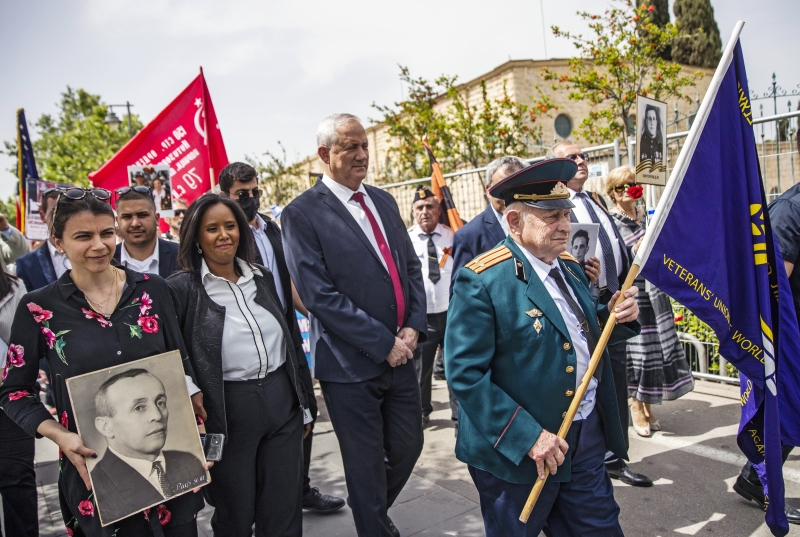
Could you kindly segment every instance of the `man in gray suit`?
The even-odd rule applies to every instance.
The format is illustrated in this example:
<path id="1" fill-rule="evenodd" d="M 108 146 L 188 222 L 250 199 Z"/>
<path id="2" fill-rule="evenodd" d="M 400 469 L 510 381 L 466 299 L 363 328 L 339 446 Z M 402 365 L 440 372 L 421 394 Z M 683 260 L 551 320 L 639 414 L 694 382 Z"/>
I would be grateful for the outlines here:
<path id="1" fill-rule="evenodd" d="M 349 114 L 337 114 L 324 119 L 317 132 L 318 153 L 325 165 L 325 176 L 286 207 L 281 216 L 288 267 L 300 297 L 309 312 L 311 346 L 315 351 L 315 377 L 319 379 L 331 420 L 339 441 L 356 529 L 360 537 L 392 537 L 400 535 L 386 514 L 411 474 L 423 446 L 419 389 L 411 358 L 418 341 L 424 341 L 427 327 L 425 294 L 420 265 L 394 198 L 382 190 L 362 184 L 368 168 L 368 139 L 359 119 Z"/>

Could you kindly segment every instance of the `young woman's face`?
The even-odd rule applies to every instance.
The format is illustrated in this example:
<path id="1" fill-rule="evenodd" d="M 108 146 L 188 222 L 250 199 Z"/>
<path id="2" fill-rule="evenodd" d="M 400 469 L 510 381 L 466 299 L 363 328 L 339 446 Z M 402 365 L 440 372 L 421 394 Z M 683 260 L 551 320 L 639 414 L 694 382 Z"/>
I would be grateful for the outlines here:
<path id="1" fill-rule="evenodd" d="M 647 131 L 652 138 L 655 138 L 657 135 L 657 130 L 658 124 L 655 110 L 649 110 L 646 115 L 646 125 Z"/>
<path id="2" fill-rule="evenodd" d="M 198 244 L 203 251 L 203 255 L 207 263 L 223 266 L 233 263 L 239 243 L 240 231 L 233 212 L 222 203 L 217 203 L 207 209 L 202 218 L 197 238 Z"/>
<path id="3" fill-rule="evenodd" d="M 65 252 L 73 268 L 79 268 L 90 272 L 99 273 L 105 271 L 113 256 L 116 245 L 116 239 L 114 219 L 111 215 L 95 215 L 87 211 L 70 215 L 66 223 L 61 239 L 55 238 L 55 244 L 58 249 Z"/>

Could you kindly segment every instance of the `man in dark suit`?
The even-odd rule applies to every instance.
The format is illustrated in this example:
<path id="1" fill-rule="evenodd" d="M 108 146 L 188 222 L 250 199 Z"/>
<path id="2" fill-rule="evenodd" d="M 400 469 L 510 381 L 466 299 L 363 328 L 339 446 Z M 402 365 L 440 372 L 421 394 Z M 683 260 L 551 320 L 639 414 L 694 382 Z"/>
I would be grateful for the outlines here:
<path id="1" fill-rule="evenodd" d="M 16 259 L 16 275 L 22 279 L 28 292 L 39 289 L 55 281 L 67 270 L 71 268 L 69 261 L 64 253 L 60 255 L 49 237 L 40 247 Z M 52 214 L 60 192 L 56 189 L 49 189 L 42 193 L 39 215 L 42 222 L 46 224 L 50 231 Z"/>
<path id="2" fill-rule="evenodd" d="M 630 267 L 631 255 L 610 215 L 601 196 L 584 190 L 583 186 L 588 178 L 588 155 L 578 146 L 571 142 L 562 142 L 555 145 L 548 151 L 547 158 L 567 158 L 576 163 L 578 170 L 575 176 L 566 184 L 575 206 L 570 215 L 572 223 L 600 223 L 596 256 L 600 261 L 601 270 L 597 282 L 600 304 L 607 304 L 615 292 L 621 288 Z M 608 346 L 617 394 L 618 406 L 626 447 L 629 443 L 628 434 L 629 421 L 627 379 L 627 343 L 622 341 Z M 652 487 L 652 481 L 646 476 L 633 472 L 621 458 L 609 451 L 607 455 L 606 466 L 611 477 L 633 486 Z"/>
<path id="3" fill-rule="evenodd" d="M 282 306 L 286 312 L 287 304 L 293 304 L 293 291 L 291 278 L 286 263 L 280 228 L 268 215 L 258 213 L 262 192 L 258 187 L 256 170 L 250 165 L 239 162 L 232 162 L 220 171 L 219 180 L 221 194 L 235 200 L 243 209 L 250 225 L 256 244 L 256 262 L 277 275 L 276 287 Z M 305 425 L 303 446 L 304 454 L 303 508 L 320 512 L 331 512 L 343 507 L 345 503 L 344 499 L 320 493 L 318 488 L 310 486 L 309 477 L 314 421 Z M 310 397 L 308 403 L 313 420 L 316 420 L 318 409 L 315 398 Z M 294 307 L 303 314 L 308 315 L 301 303 L 295 303 Z M 305 389 L 307 393 L 314 394 L 313 385 L 306 385 Z M 304 382 L 307 377 L 300 377 Z"/>
<path id="4" fill-rule="evenodd" d="M 288 265 L 300 297 L 310 313 L 311 346 L 315 351 L 315 369 L 340 446 L 357 534 L 362 537 L 387 537 L 400 535 L 386 514 L 410 476 L 423 444 L 419 389 L 411 357 L 418 341 L 423 341 L 426 334 L 426 305 L 421 267 L 393 196 L 363 183 L 368 167 L 368 139 L 358 117 L 339 113 L 323 120 L 317 132 L 318 153 L 326 168 L 323 178 L 283 209 L 282 220 Z"/>
<path id="5" fill-rule="evenodd" d="M 164 239 L 159 239 L 159 215 L 149 188 L 144 186 L 118 188 L 117 213 L 118 230 L 123 241 L 117 245 L 114 258 L 117 263 L 139 272 L 157 274 L 165 278 L 178 270 L 178 244 Z"/>
<path id="6" fill-rule="evenodd" d="M 113 376 L 102 384 L 95 397 L 96 412 L 95 427 L 107 440 L 108 448 L 103 457 L 90 472 L 102 522 L 107 524 L 206 483 L 206 472 L 202 462 L 191 453 L 178 451 L 162 451 L 167 439 L 169 415 L 165 390 L 160 380 L 144 369 L 132 369 Z"/>

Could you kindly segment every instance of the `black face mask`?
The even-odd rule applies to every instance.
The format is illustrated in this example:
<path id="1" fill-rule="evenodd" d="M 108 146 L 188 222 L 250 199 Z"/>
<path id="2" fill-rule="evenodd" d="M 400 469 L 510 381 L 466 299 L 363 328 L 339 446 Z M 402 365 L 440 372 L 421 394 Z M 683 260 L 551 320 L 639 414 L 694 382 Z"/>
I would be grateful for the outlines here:
<path id="1" fill-rule="evenodd" d="M 237 200 L 237 202 L 242 208 L 249 223 L 256 217 L 260 204 L 260 199 L 253 197 L 248 197 L 243 200 Z"/>

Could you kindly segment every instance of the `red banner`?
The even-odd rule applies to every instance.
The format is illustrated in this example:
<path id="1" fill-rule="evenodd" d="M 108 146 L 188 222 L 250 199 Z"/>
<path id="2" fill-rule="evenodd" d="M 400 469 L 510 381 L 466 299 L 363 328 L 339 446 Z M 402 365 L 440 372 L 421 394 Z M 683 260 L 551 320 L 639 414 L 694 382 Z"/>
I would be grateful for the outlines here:
<path id="1" fill-rule="evenodd" d="M 128 166 L 142 166 L 169 165 L 173 195 L 189 204 L 216 184 L 216 177 L 220 169 L 229 164 L 213 105 L 201 70 L 201 74 L 153 120 L 140 131 L 98 170 L 88 174 L 94 186 L 112 190 L 129 185 Z"/>

